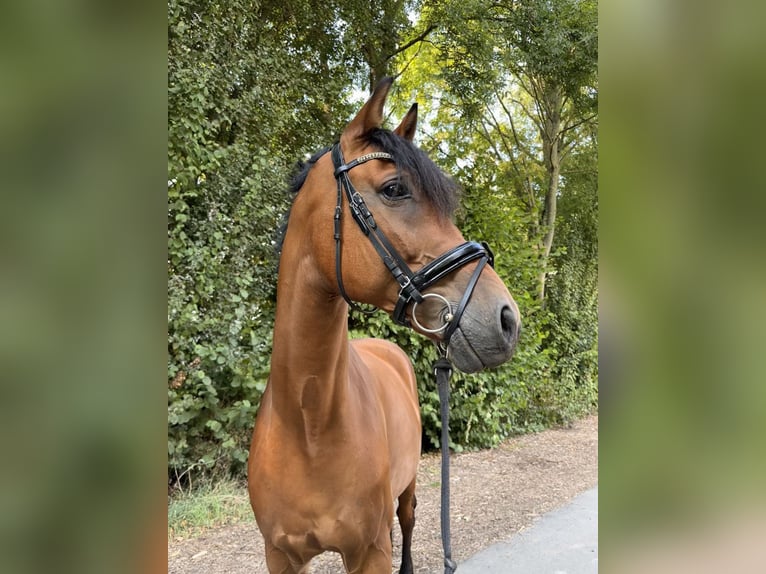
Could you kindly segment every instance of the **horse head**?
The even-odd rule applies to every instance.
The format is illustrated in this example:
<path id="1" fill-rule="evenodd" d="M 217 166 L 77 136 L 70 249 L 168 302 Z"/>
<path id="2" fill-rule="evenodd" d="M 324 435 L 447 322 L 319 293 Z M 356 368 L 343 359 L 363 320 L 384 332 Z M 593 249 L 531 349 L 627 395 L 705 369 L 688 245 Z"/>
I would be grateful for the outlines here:
<path id="1" fill-rule="evenodd" d="M 452 220 L 458 201 L 458 186 L 412 143 L 417 124 L 417 104 L 413 105 L 395 130 L 382 129 L 384 104 L 393 80 L 389 78 L 381 81 L 367 102 L 343 131 L 332 152 L 318 159 L 292 209 L 291 220 L 302 218 L 310 233 L 317 287 L 326 291 L 327 296 L 373 305 L 391 314 L 396 322 L 410 326 L 442 346 L 456 367 L 467 373 L 504 363 L 511 358 L 519 336 L 520 318 L 517 304 L 492 267 L 492 253 L 486 245 L 466 241 Z"/>

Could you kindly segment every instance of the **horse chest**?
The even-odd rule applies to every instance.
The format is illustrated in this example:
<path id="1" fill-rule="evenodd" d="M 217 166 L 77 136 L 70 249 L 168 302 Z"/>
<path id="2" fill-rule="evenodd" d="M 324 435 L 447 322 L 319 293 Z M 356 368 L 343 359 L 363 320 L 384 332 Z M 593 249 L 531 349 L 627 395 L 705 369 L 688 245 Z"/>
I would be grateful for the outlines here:
<path id="1" fill-rule="evenodd" d="M 355 495 L 346 491 L 342 497 L 331 500 L 316 493 L 304 498 L 303 502 L 283 508 L 278 521 L 271 531 L 274 544 L 288 553 L 300 549 L 308 549 L 312 552 L 337 551 L 345 554 L 368 544 L 371 539 L 375 539 L 381 530 L 389 531 L 393 522 L 393 500 L 386 502 L 380 492 Z"/>
<path id="2" fill-rule="evenodd" d="M 370 444 L 356 436 L 340 431 L 315 442 L 308 440 L 287 440 L 290 436 L 277 433 L 267 433 L 263 441 L 264 448 L 257 448 L 252 452 L 249 472 L 252 495 L 256 497 L 263 507 L 271 506 L 278 499 L 282 507 L 311 507 L 319 509 L 331 509 L 338 501 L 348 497 L 348 493 L 353 493 L 352 498 L 361 496 L 372 488 L 377 488 L 384 484 L 390 491 L 390 475 L 389 462 L 385 456 L 370 457 Z"/>

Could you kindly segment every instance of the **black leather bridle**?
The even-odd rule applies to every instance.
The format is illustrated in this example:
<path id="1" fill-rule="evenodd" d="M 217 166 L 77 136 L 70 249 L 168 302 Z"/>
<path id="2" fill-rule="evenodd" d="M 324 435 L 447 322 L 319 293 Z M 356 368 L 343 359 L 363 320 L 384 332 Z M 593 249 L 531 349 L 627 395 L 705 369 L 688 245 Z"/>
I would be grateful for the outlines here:
<path id="1" fill-rule="evenodd" d="M 354 167 L 371 160 L 395 161 L 391 154 L 384 152 L 372 152 L 345 163 L 339 143 L 334 143 L 331 152 L 337 186 L 337 202 L 334 217 L 334 236 L 336 248 L 336 277 L 340 293 L 351 308 L 361 310 L 349 297 L 344 288 L 342 276 L 342 198 L 345 193 L 352 216 L 362 231 L 368 238 L 401 289 L 393 313 L 393 320 L 399 324 L 412 327 L 406 314 L 409 304 L 413 305 L 410 317 L 421 331 L 432 334 L 444 331 L 439 344 L 441 356 L 433 365 L 440 398 L 442 470 L 441 479 L 441 528 L 444 557 L 445 574 L 453 574 L 457 566 L 451 555 L 449 508 L 449 382 L 452 372 L 451 364 L 446 355 L 451 337 L 457 328 L 485 265 L 493 266 L 494 256 L 487 243 L 466 242 L 446 252 L 414 273 L 377 225 L 373 216 L 363 199 L 351 182 L 348 173 Z M 423 292 L 451 273 L 478 259 L 478 263 L 454 312 L 451 303 L 440 294 Z M 442 316 L 443 325 L 433 329 L 426 328 L 417 321 L 416 306 L 428 298 L 436 298 L 445 303 L 447 310 Z"/>
<path id="2" fill-rule="evenodd" d="M 413 321 L 423 332 L 432 333 L 444 332 L 441 343 L 444 352 L 458 325 L 484 267 L 488 263 L 493 267 L 494 257 L 487 243 L 466 242 L 448 251 L 426 265 L 417 272 L 413 272 L 379 227 L 363 199 L 351 182 L 348 173 L 354 167 L 371 160 L 394 161 L 393 155 L 385 152 L 372 152 L 345 163 L 339 143 L 334 143 L 331 152 L 337 186 L 337 202 L 334 217 L 334 236 L 336 248 L 336 275 L 340 294 L 352 309 L 361 310 L 349 297 L 344 288 L 342 276 L 342 238 L 341 234 L 342 200 L 344 192 L 353 218 L 378 253 L 387 268 L 399 285 L 400 290 L 393 314 L 394 321 L 401 325 L 413 327 L 406 315 L 407 307 L 413 303 L 411 315 Z M 475 260 L 478 264 L 455 311 L 450 303 L 441 295 L 423 292 L 454 271 Z M 435 329 L 425 328 L 419 323 L 415 314 L 417 305 L 428 298 L 438 298 L 446 304 L 447 310 L 442 317 L 443 325 Z"/>
<path id="3" fill-rule="evenodd" d="M 441 474 L 441 530 L 444 553 L 444 574 L 453 574 L 457 567 L 451 555 L 449 508 L 450 508 L 449 451 L 449 382 L 452 372 L 451 364 L 447 357 L 449 342 L 458 325 L 486 263 L 493 267 L 494 257 L 487 243 L 466 242 L 448 251 L 426 265 L 417 272 L 413 272 L 377 225 L 373 216 L 363 199 L 351 182 L 348 173 L 354 167 L 371 160 L 395 161 L 391 154 L 384 152 L 372 152 L 345 163 L 339 143 L 334 143 L 331 152 L 337 186 L 337 202 L 334 217 L 334 236 L 336 248 L 336 276 L 340 293 L 351 308 L 363 311 L 349 297 L 344 288 L 342 276 L 342 237 L 341 233 L 342 199 L 345 192 L 352 216 L 362 231 L 369 239 L 385 265 L 399 285 L 400 290 L 393 314 L 394 321 L 399 324 L 412 327 L 406 313 L 408 306 L 413 305 L 410 317 L 421 331 L 432 334 L 443 331 L 442 340 L 437 344 L 442 354 L 433 364 L 440 400 L 442 469 Z M 478 259 L 478 263 L 454 312 L 451 303 L 440 294 L 423 292 L 451 273 Z M 417 321 L 416 306 L 428 298 L 436 298 L 445 303 L 447 310 L 442 316 L 443 325 L 434 329 L 425 328 Z"/>

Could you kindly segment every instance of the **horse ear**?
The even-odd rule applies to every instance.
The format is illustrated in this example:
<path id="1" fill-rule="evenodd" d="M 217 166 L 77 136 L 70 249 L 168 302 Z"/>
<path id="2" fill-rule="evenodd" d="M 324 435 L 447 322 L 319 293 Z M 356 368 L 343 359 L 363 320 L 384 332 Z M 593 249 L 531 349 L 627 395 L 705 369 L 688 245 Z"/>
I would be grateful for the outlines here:
<path id="1" fill-rule="evenodd" d="M 369 99 L 364 105 L 353 120 L 347 125 L 340 138 L 350 144 L 351 140 L 362 138 L 374 129 L 381 127 L 383 122 L 383 112 L 385 101 L 393 81 L 393 77 L 384 77 L 378 83 Z M 353 147 L 352 144 L 345 147 Z"/>
<path id="2" fill-rule="evenodd" d="M 394 133 L 411 142 L 413 141 L 417 124 L 417 118 L 418 104 L 414 103 L 409 110 L 399 125 L 394 131 Z"/>

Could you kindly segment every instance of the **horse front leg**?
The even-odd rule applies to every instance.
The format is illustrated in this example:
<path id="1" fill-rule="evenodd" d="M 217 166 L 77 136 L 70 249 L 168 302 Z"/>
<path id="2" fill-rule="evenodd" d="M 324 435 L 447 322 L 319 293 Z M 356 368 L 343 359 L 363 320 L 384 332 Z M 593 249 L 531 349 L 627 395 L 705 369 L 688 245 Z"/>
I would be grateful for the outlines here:
<path id="1" fill-rule="evenodd" d="M 413 574 L 414 571 L 411 553 L 412 545 L 412 538 L 415 521 L 415 510 L 417 503 L 415 492 L 415 478 L 412 482 L 398 498 L 398 503 L 397 514 L 401 528 L 403 541 L 402 548 L 402 559 L 399 574 Z"/>
<path id="2" fill-rule="evenodd" d="M 270 574 L 309 574 L 309 564 L 296 565 L 290 560 L 287 554 L 270 543 L 266 542 L 266 547 L 265 551 L 267 567 Z"/>
<path id="3" fill-rule="evenodd" d="M 343 554 L 342 558 L 348 574 L 391 574 L 392 566 L 392 546 L 390 534 L 390 529 L 382 529 L 373 543 L 367 547 L 351 554 Z"/>

